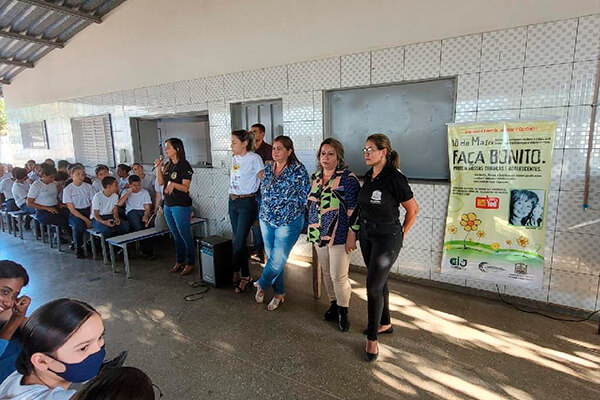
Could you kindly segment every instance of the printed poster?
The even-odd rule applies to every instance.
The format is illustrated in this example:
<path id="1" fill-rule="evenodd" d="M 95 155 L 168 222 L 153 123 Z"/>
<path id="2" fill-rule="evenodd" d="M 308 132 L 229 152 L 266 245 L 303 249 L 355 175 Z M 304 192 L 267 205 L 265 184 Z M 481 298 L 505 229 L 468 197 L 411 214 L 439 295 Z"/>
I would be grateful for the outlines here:
<path id="1" fill-rule="evenodd" d="M 547 207 L 556 124 L 556 120 L 516 120 L 511 121 L 459 123 L 448 125 L 448 137 L 450 180 L 450 190 L 441 271 L 444 275 L 536 289 L 541 289 L 543 284 L 545 237 Z"/>

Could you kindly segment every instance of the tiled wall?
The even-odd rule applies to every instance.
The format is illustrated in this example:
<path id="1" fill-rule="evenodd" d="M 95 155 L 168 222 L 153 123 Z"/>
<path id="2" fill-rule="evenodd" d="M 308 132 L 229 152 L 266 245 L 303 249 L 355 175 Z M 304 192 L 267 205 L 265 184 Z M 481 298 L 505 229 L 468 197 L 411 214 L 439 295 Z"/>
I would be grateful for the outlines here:
<path id="1" fill-rule="evenodd" d="M 600 308 L 599 288 L 600 266 L 600 212 L 582 210 L 585 159 L 596 66 L 600 53 L 600 14 L 585 17 L 347 55 L 129 90 L 9 111 L 9 137 L 2 139 L 2 155 L 9 153 L 20 160 L 73 157 L 70 117 L 110 113 L 113 119 L 115 148 L 131 151 L 129 117 L 146 115 L 205 110 L 209 112 L 214 169 L 197 169 L 192 189 L 196 207 L 208 218 L 213 233 L 226 235 L 230 232 L 226 198 L 228 180 L 230 119 L 229 104 L 234 101 L 282 97 L 284 107 L 284 132 L 293 138 L 298 149 L 316 149 L 323 137 L 322 90 L 458 75 L 456 121 L 488 120 L 537 116 L 559 116 L 559 120 L 548 209 L 545 281 L 542 291 L 502 286 L 501 291 L 512 295 L 589 310 Z M 413 183 L 413 188 L 421 208 L 421 213 L 394 267 L 396 273 L 491 291 L 496 291 L 493 284 L 440 276 L 441 251 L 444 232 L 448 185 Z M 47 119 L 51 150 L 41 151 L 22 150 L 18 122 Z M 600 137 L 597 128 L 593 145 L 591 208 L 600 209 Z M 302 237 L 295 249 L 296 253 L 310 255 L 310 247 Z M 360 254 L 356 251 L 352 257 L 353 264 L 364 265 Z"/>

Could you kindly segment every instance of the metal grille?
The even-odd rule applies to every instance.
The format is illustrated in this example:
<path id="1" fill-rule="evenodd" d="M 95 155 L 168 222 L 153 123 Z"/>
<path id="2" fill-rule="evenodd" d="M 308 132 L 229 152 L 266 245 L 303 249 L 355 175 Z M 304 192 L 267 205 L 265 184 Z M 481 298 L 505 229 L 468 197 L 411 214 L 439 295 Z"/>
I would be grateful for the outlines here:
<path id="1" fill-rule="evenodd" d="M 75 153 L 75 158 L 84 165 L 91 167 L 100 164 L 105 164 L 111 167 L 115 166 L 114 146 L 113 142 L 110 115 L 105 115 L 71 119 L 71 123 L 73 136 L 73 141 Z"/>

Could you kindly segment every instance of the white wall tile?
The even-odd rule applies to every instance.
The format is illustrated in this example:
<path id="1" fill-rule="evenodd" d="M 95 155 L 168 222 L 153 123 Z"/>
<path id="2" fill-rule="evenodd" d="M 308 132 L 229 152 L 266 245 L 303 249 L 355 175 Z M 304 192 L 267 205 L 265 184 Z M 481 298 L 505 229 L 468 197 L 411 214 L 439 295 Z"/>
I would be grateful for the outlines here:
<path id="1" fill-rule="evenodd" d="M 541 108 L 521 109 L 520 118 L 537 118 L 544 117 L 557 118 L 557 128 L 554 147 L 558 149 L 564 148 L 564 143 L 566 131 L 567 123 L 568 107 L 547 107 L 545 108 Z"/>
<path id="2" fill-rule="evenodd" d="M 504 70 L 481 73 L 478 103 L 477 110 L 489 110 L 512 109 L 520 107 L 522 89 L 523 85 L 523 69 L 511 69 L 509 70 Z"/>
<path id="3" fill-rule="evenodd" d="M 552 260 L 552 268 L 560 270 L 589 274 L 598 276 L 600 273 L 600 265 L 597 260 L 600 259 L 600 246 L 598 246 L 598 236 L 565 232 L 556 232 L 554 240 L 554 254 Z"/>
<path id="4" fill-rule="evenodd" d="M 476 117 L 477 113 L 474 111 L 470 111 L 472 112 L 457 112 L 455 115 L 454 122 L 458 123 L 463 122 L 467 122 L 476 121 Z"/>
<path id="5" fill-rule="evenodd" d="M 431 250 L 434 251 L 439 252 L 443 251 L 443 246 L 446 226 L 446 222 L 445 218 L 443 219 L 434 218 L 432 221 L 432 233 Z"/>
<path id="6" fill-rule="evenodd" d="M 437 185 L 434 185 L 434 200 L 432 214 L 433 218 L 445 219 L 447 215 L 447 210 L 450 187 L 448 184 L 441 184 Z"/>
<path id="7" fill-rule="evenodd" d="M 484 111 L 477 111 L 477 121 L 491 121 L 506 120 L 515 119 L 519 118 L 520 111 L 518 109 L 506 110 Z"/>
<path id="8" fill-rule="evenodd" d="M 441 41 L 433 41 L 431 42 L 419 43 L 405 46 L 405 67 L 404 65 L 405 80 L 415 80 L 438 77 L 440 76 L 441 54 Z"/>
<path id="9" fill-rule="evenodd" d="M 583 200 L 584 202 L 583 192 L 575 191 L 559 191 L 558 213 L 556 223 L 556 229 L 562 232 L 583 233 L 587 234 L 600 235 L 600 225 L 597 214 L 592 212 L 586 212 L 583 208 Z M 591 191 L 589 201 L 589 207 L 593 209 L 600 209 L 600 192 Z"/>
<path id="10" fill-rule="evenodd" d="M 525 66 L 536 66 L 561 63 L 573 61 L 575 49 L 575 42 L 578 22 L 577 19 L 570 19 L 528 26 Z"/>
<path id="11" fill-rule="evenodd" d="M 430 250 L 424 250 L 407 247 L 403 247 L 396 262 L 392 268 L 392 272 L 413 277 L 429 279 L 430 275 L 430 260 L 431 254 Z"/>
<path id="12" fill-rule="evenodd" d="M 596 14 L 579 18 L 579 23 L 577 33 L 577 41 L 575 55 L 575 61 L 594 60 L 600 58 L 600 14 Z"/>
<path id="13" fill-rule="evenodd" d="M 324 90 L 338 88 L 340 87 L 341 65 L 340 57 L 331 57 L 329 58 L 321 59 L 313 61 L 312 72 L 313 75 L 312 80 L 312 90 Z M 310 89 L 310 86 L 305 89 Z"/>
<path id="14" fill-rule="evenodd" d="M 419 206 L 419 217 L 432 217 L 433 213 L 434 191 L 434 185 L 430 184 L 418 184 L 409 182 L 415 199 Z"/>
<path id="15" fill-rule="evenodd" d="M 580 274 L 566 271 L 556 270 L 552 270 L 549 295 L 549 302 L 576 308 L 590 310 L 595 306 L 598 290 L 598 276 L 594 276 L 585 274 Z"/>
<path id="16" fill-rule="evenodd" d="M 441 70 L 440 75 L 447 76 L 477 72 L 480 70 L 480 63 L 482 44 L 482 34 L 471 35 L 442 40 L 441 61 Z"/>
<path id="17" fill-rule="evenodd" d="M 224 96 L 225 100 L 242 100 L 244 96 L 243 94 L 244 90 L 243 72 L 237 72 L 224 75 L 223 80 L 224 92 Z"/>
<path id="18" fill-rule="evenodd" d="M 563 149 L 553 149 L 552 160 L 551 172 L 550 183 L 550 190 L 558 191 L 560 189 L 561 181 L 561 174 L 563 163 Z"/>
<path id="19" fill-rule="evenodd" d="M 306 121 L 313 120 L 313 91 L 308 91 L 306 92 L 301 92 L 293 93 L 283 96 L 283 118 L 284 122 L 299 121 Z"/>
<path id="20" fill-rule="evenodd" d="M 432 234 L 432 218 L 423 217 L 419 216 L 415 222 L 411 229 L 405 237 L 403 245 L 405 247 L 430 251 L 431 250 Z"/>
<path id="21" fill-rule="evenodd" d="M 376 84 L 396 82 L 402 81 L 404 77 L 404 47 L 393 47 L 395 48 L 390 48 L 373 51 L 371 54 L 371 83 Z"/>
<path id="22" fill-rule="evenodd" d="M 477 105 L 480 79 L 479 74 L 475 73 L 476 74 L 459 75 L 457 82 L 456 109 L 457 113 L 473 111 L 477 111 Z"/>
<path id="23" fill-rule="evenodd" d="M 206 78 L 206 85 L 207 101 L 215 101 L 224 99 L 224 83 L 223 74 L 218 76 L 213 76 Z"/>
<path id="24" fill-rule="evenodd" d="M 573 72 L 570 90 L 570 105 L 592 105 L 595 84 L 595 80 L 597 75 L 597 61 L 586 61 L 584 62 L 578 62 L 574 63 Z"/>
<path id="25" fill-rule="evenodd" d="M 288 65 L 288 71 L 289 91 L 292 93 L 303 91 L 312 90 L 312 83 L 314 67 L 314 63 L 309 61 Z"/>
<path id="26" fill-rule="evenodd" d="M 560 190 L 582 191 L 584 188 L 585 172 L 587 160 L 587 149 L 565 149 L 562 164 L 562 170 L 560 182 Z M 590 188 L 600 188 L 600 149 L 593 149 L 591 157 L 590 184 Z"/>
<path id="27" fill-rule="evenodd" d="M 284 94 L 288 92 L 288 77 L 287 64 L 282 66 L 278 66 L 265 69 L 265 95 L 279 95 Z"/>
<path id="28" fill-rule="evenodd" d="M 244 98 L 248 99 L 248 98 L 252 99 L 259 98 L 264 96 L 265 90 L 265 69 L 255 69 L 257 70 L 245 71 L 243 73 Z"/>
<path id="29" fill-rule="evenodd" d="M 364 86 L 369 85 L 371 79 L 370 75 L 371 67 L 370 52 L 364 52 L 355 54 L 345 55 L 341 57 L 341 86 L 343 87 Z"/>
<path id="30" fill-rule="evenodd" d="M 502 285 L 491 282 L 466 279 L 466 287 L 497 293 L 498 289 L 502 295 L 505 291 L 505 285 Z"/>
<path id="31" fill-rule="evenodd" d="M 481 71 L 490 71 L 519 68 L 523 67 L 525 59 L 525 55 L 527 27 L 516 28 L 485 33 L 483 35 L 481 62 Z"/>
<path id="32" fill-rule="evenodd" d="M 175 105 L 181 105 L 190 104 L 191 100 L 190 99 L 190 80 L 174 82 L 175 100 Z"/>
<path id="33" fill-rule="evenodd" d="M 569 107 L 568 114 L 567 125 L 564 148 L 572 148 L 587 149 L 589 140 L 589 133 L 591 122 L 591 106 L 576 106 L 574 107 Z M 597 138 L 600 131 L 600 127 L 596 125 L 594 137 Z M 592 147 L 598 147 L 599 144 L 597 140 Z"/>
<path id="34" fill-rule="evenodd" d="M 529 68 L 525 69 L 523 89 L 522 108 L 568 106 L 572 70 L 573 64 L 568 63 L 549 66 Z"/>

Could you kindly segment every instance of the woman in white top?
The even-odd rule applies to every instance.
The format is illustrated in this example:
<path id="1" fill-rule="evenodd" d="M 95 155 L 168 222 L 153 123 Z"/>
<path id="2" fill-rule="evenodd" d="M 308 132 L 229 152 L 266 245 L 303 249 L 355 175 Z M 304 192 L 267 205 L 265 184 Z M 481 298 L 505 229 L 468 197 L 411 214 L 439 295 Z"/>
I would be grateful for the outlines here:
<path id="1" fill-rule="evenodd" d="M 21 335 L 22 351 L 16 363 L 17 370 L 8 377 L 0 386 L 0 399 L 25 400 L 69 400 L 76 392 L 70 388 L 71 384 L 88 381 L 98 374 L 105 356 L 104 339 L 104 326 L 100 316 L 89 304 L 69 299 L 59 299 L 46 304 L 35 311 L 24 325 Z"/>
<path id="2" fill-rule="evenodd" d="M 69 232 L 68 219 L 69 213 L 62 203 L 59 203 L 58 196 L 58 189 L 54 181 L 57 171 L 53 166 L 45 164 L 40 168 L 41 179 L 32 183 L 28 193 L 28 207 L 36 208 L 36 215 L 40 223 L 44 225 L 56 225 Z"/>
<path id="3" fill-rule="evenodd" d="M 249 266 L 249 255 L 246 244 L 248 234 L 257 216 L 256 194 L 260 186 L 264 165 L 261 157 L 253 152 L 254 141 L 251 133 L 244 130 L 237 130 L 232 132 L 231 141 L 231 147 L 233 156 L 230 176 L 229 199 L 229 215 L 233 232 L 233 267 L 234 275 L 233 280 L 236 285 L 235 293 L 243 293 L 252 281 Z"/>

